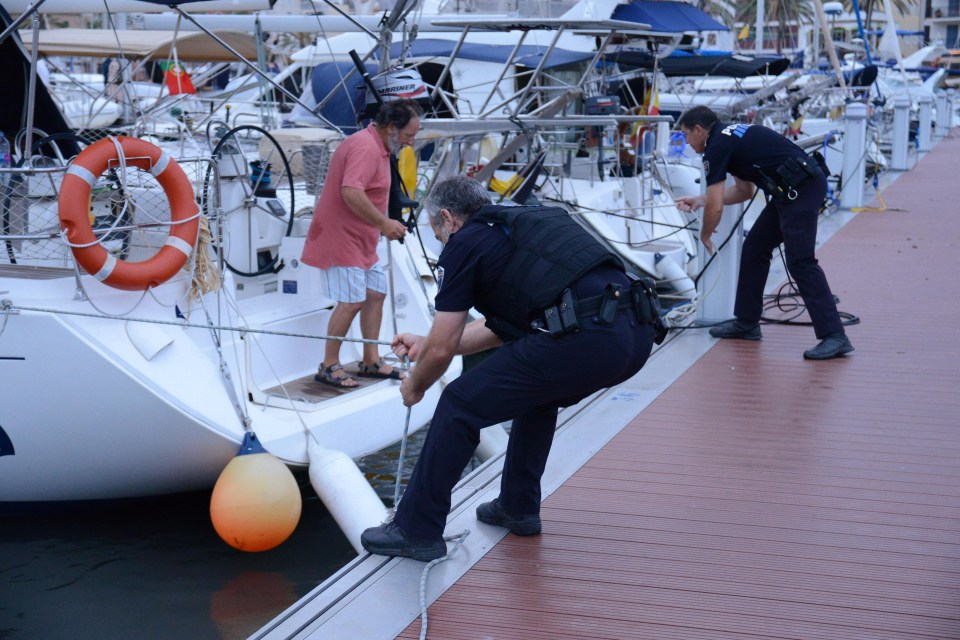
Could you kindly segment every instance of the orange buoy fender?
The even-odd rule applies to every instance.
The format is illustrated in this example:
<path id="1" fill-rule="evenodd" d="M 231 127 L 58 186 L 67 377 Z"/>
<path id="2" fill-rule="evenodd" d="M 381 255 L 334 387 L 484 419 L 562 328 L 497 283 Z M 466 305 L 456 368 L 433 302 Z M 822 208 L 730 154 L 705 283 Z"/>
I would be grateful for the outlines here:
<path id="1" fill-rule="evenodd" d="M 58 213 L 61 227 L 68 240 L 77 263 L 88 273 L 107 285 L 124 290 L 145 290 L 167 281 L 183 267 L 192 251 L 197 239 L 199 224 L 198 216 L 199 210 L 189 178 L 168 153 L 156 146 L 140 139 L 120 136 L 102 139 L 86 148 L 73 160 L 64 177 L 58 199 Z M 172 222 L 168 239 L 154 256 L 142 262 L 128 262 L 116 259 L 97 241 L 89 217 L 91 193 L 94 185 L 111 163 L 119 159 L 117 144 L 122 148 L 126 166 L 133 166 L 151 173 L 162 187 L 169 202 Z"/>

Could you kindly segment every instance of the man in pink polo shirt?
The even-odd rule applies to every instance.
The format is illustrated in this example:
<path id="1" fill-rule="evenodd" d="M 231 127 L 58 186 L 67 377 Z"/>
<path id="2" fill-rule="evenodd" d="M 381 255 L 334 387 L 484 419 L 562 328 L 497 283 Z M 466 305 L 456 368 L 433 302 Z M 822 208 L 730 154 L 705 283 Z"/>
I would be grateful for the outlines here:
<path id="1" fill-rule="evenodd" d="M 320 269 L 327 295 L 338 302 L 331 315 L 327 329 L 328 336 L 344 337 L 359 312 L 361 334 L 365 339 L 376 340 L 379 334 L 386 291 L 386 279 L 377 256 L 377 246 L 381 234 L 391 240 L 402 239 L 406 232 L 404 225 L 387 217 L 391 176 L 389 155 L 412 143 L 419 129 L 422 110 L 414 100 L 398 100 L 383 104 L 373 124 L 345 139 L 334 152 L 323 188 L 315 210 L 301 258 L 302 262 Z M 345 388 L 358 386 L 357 381 L 345 373 L 340 362 L 341 341 L 327 340 L 324 357 L 315 379 L 328 385 Z M 382 361 L 376 344 L 364 344 L 362 361 L 359 366 L 359 376 L 400 379 L 400 372 Z"/>

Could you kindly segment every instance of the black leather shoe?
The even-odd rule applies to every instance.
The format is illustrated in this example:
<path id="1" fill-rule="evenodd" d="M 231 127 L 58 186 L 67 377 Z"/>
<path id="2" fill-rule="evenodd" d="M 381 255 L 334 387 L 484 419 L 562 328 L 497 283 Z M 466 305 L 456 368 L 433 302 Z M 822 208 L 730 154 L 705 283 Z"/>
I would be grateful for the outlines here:
<path id="1" fill-rule="evenodd" d="M 539 515 L 514 516 L 506 513 L 500 504 L 498 499 L 479 505 L 476 510 L 477 519 L 482 522 L 493 525 L 507 528 L 517 536 L 527 536 L 541 533 L 541 520 Z"/>
<path id="2" fill-rule="evenodd" d="M 823 338 L 818 345 L 804 352 L 802 356 L 806 359 L 819 360 L 831 359 L 842 356 L 853 351 L 854 348 L 847 337 L 844 332 L 837 332 L 828 335 Z"/>
<path id="3" fill-rule="evenodd" d="M 709 330 L 710 335 L 717 338 L 728 339 L 761 340 L 762 336 L 759 324 L 748 325 L 741 323 L 739 319 L 734 319 L 715 326 Z"/>
<path id="4" fill-rule="evenodd" d="M 366 529 L 361 535 L 361 543 L 364 549 L 371 553 L 379 555 L 408 557 L 419 561 L 428 562 L 447 555 L 446 544 L 441 536 L 434 539 L 415 539 L 407 536 L 397 524 L 392 521 L 381 526 Z"/>

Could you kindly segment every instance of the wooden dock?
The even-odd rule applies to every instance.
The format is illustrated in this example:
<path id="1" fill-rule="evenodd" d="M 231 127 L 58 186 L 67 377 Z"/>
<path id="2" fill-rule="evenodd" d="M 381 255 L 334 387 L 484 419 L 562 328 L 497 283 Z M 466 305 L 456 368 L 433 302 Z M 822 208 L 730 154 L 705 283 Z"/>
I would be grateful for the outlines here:
<path id="1" fill-rule="evenodd" d="M 686 332 L 632 380 L 567 413 L 545 479 L 544 534 L 523 539 L 476 522 L 472 509 L 497 495 L 497 464 L 485 466 L 459 487 L 447 532 L 472 529 L 464 548 L 429 574 L 429 638 L 448 640 L 674 639 L 679 640 L 889 640 L 960 639 L 960 286 L 960 190 L 960 137 L 947 137 L 881 193 L 887 210 L 861 212 L 835 233 L 817 253 L 842 309 L 862 320 L 847 329 L 856 351 L 846 358 L 822 362 L 803 361 L 800 353 L 816 342 L 810 326 L 764 325 L 762 342 L 715 341 L 702 332 Z M 258 633 L 253 638 L 419 638 L 419 562 L 362 556 Z"/>

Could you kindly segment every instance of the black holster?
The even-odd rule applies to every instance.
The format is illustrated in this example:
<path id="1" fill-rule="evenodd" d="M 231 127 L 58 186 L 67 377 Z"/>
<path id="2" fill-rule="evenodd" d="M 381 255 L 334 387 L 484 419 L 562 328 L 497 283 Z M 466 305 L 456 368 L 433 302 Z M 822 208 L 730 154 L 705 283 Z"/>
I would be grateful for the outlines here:
<path id="1" fill-rule="evenodd" d="M 806 156 L 797 158 L 789 158 L 782 163 L 776 170 L 781 187 L 785 190 L 795 189 L 808 179 L 816 176 L 820 171 L 819 166 L 814 160 Z"/>
<path id="2" fill-rule="evenodd" d="M 542 319 L 538 318 L 531 323 L 531 329 L 548 332 L 552 338 L 557 338 L 567 334 L 580 331 L 579 308 L 577 297 L 571 289 L 567 288 L 562 292 L 559 304 L 544 309 Z"/>
<path id="3" fill-rule="evenodd" d="M 815 151 L 812 153 L 812 157 L 819 167 L 823 174 L 825 178 L 829 178 L 831 175 L 831 173 L 825 159 L 824 155 L 819 151 Z"/>
<path id="4" fill-rule="evenodd" d="M 631 281 L 631 295 L 636 313 L 641 322 L 652 324 L 654 329 L 654 342 L 659 345 L 664 341 L 669 329 L 663 321 L 658 295 L 655 288 L 653 279 L 648 277 L 641 278 L 629 273 L 627 274 Z"/>
<path id="5" fill-rule="evenodd" d="M 608 284 L 602 295 L 579 300 L 571 289 L 564 290 L 559 303 L 545 309 L 530 325 L 532 330 L 549 333 L 551 337 L 557 338 L 580 330 L 582 319 L 591 318 L 597 323 L 608 326 L 613 324 L 616 313 L 622 309 L 634 308 L 640 323 L 654 325 L 654 342 L 661 344 L 667 335 L 668 329 L 662 321 L 658 296 L 652 278 L 641 278 L 628 273 L 631 283 L 628 289 L 618 284 Z"/>
<path id="6" fill-rule="evenodd" d="M 822 171 L 819 161 L 805 155 L 797 158 L 789 158 L 776 168 L 771 176 L 756 167 L 760 175 L 758 186 L 776 200 L 795 200 L 798 196 L 798 188 L 809 179 L 818 176 Z"/>

